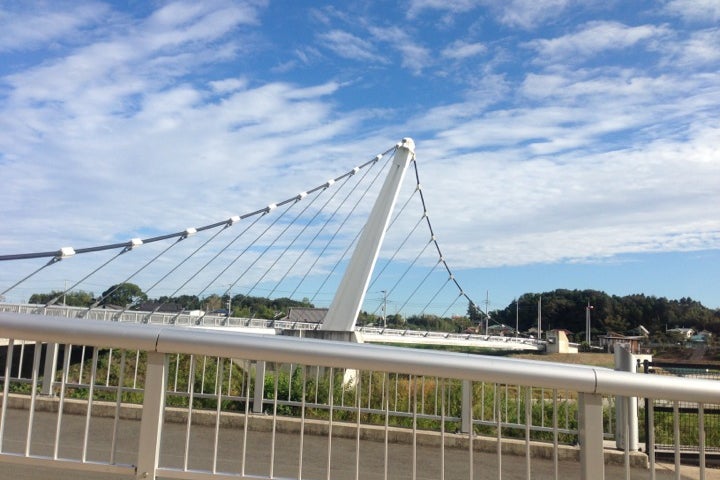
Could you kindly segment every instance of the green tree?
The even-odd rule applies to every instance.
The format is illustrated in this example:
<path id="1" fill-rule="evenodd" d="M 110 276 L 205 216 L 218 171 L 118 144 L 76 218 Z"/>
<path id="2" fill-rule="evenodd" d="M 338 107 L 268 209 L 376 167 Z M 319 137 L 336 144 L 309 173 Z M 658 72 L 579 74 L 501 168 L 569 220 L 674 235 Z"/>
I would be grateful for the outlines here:
<path id="1" fill-rule="evenodd" d="M 103 292 L 99 304 L 106 306 L 110 305 L 125 306 L 129 306 L 133 304 L 139 303 L 148 299 L 147 295 L 143 292 L 141 288 L 135 284 L 127 282 L 114 285 Z"/>
<path id="2" fill-rule="evenodd" d="M 38 304 L 46 304 L 50 302 L 54 304 L 64 304 L 69 306 L 86 307 L 92 305 L 93 301 L 93 293 L 79 290 L 63 294 L 63 291 L 52 291 L 49 293 L 44 294 L 36 293 L 32 294 L 29 300 L 29 303 Z"/>

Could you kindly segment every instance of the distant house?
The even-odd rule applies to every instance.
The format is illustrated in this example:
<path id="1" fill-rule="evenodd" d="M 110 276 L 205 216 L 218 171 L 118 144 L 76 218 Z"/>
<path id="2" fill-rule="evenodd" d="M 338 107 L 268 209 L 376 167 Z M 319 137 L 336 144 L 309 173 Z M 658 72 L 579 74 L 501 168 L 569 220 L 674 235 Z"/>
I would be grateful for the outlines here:
<path id="1" fill-rule="evenodd" d="M 556 329 L 546 332 L 546 337 L 547 341 L 545 353 L 578 353 L 578 349 L 577 344 L 571 344 L 568 339 L 569 330 Z"/>
<path id="2" fill-rule="evenodd" d="M 696 332 L 691 328 L 674 328 L 666 330 L 666 334 L 676 335 L 681 338 L 685 340 L 689 340 Z"/>
<path id="3" fill-rule="evenodd" d="M 631 353 L 638 354 L 640 353 L 640 342 L 646 338 L 645 336 L 626 336 L 614 332 L 610 332 L 605 335 L 598 336 L 599 340 L 600 346 L 606 349 L 609 353 L 613 353 L 617 345 L 625 346 Z"/>
<path id="4" fill-rule="evenodd" d="M 315 323 L 319 324 L 323 323 L 324 319 L 327 314 L 328 310 L 327 308 L 318 308 L 296 307 L 291 307 L 287 315 L 283 320 L 292 322 Z"/>

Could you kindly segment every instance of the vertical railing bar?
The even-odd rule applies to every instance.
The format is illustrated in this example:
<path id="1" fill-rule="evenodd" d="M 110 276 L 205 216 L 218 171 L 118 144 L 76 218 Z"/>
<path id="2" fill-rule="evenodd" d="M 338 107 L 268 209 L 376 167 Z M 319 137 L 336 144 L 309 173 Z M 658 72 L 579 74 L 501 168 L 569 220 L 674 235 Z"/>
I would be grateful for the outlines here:
<path id="1" fill-rule="evenodd" d="M 356 415 L 357 415 L 356 422 L 356 438 L 355 461 L 355 480 L 359 480 L 360 468 L 360 454 L 361 432 L 361 412 L 362 372 L 357 371 L 355 394 L 356 396 L 356 404 L 357 408 Z"/>
<path id="2" fill-rule="evenodd" d="M 60 436 L 62 425 L 62 417 L 63 417 L 66 388 L 70 366 L 70 361 L 72 350 L 72 344 L 67 344 L 64 349 L 63 366 L 63 370 L 61 376 L 60 388 L 58 406 L 58 413 L 57 417 L 55 439 L 54 444 L 53 459 L 58 460 L 59 450 Z"/>
<path id="3" fill-rule="evenodd" d="M 304 453 L 304 434 L 305 430 L 306 408 L 307 379 L 307 365 L 302 367 L 303 372 L 302 377 L 302 395 L 301 404 L 300 437 L 299 457 L 298 468 L 298 479 L 302 480 L 303 459 Z"/>
<path id="4" fill-rule="evenodd" d="M 246 382 L 245 417 L 244 419 L 243 432 L 242 452 L 241 455 L 242 459 L 241 476 L 244 477 L 246 468 L 248 427 L 249 427 L 250 395 L 251 379 L 251 372 L 249 367 L 250 363 L 248 363 L 248 368 L 245 369 L 245 375 L 247 378 L 243 380 Z"/>
<path id="5" fill-rule="evenodd" d="M 107 363 L 107 369 L 106 376 L 105 387 L 109 387 L 110 385 L 110 377 L 111 369 L 113 358 L 113 349 L 111 348 L 110 347 L 109 351 Z"/>
<path id="6" fill-rule="evenodd" d="M 468 406 L 469 426 L 470 426 L 468 434 L 469 438 L 468 444 L 469 446 L 469 477 L 471 480 L 474 479 L 474 439 L 473 402 L 474 395 L 471 393 L 469 401 L 470 405 Z M 484 401 L 484 395 L 483 395 L 480 403 L 481 405 L 481 412 L 485 409 L 483 408 Z M 474 392 L 473 382 L 471 380 L 470 385 L 470 392 Z M 481 386 L 484 390 L 484 381 Z"/>
<path id="7" fill-rule="evenodd" d="M 540 390 L 540 402 L 539 402 L 541 417 L 541 425 L 540 425 L 543 429 L 545 426 L 545 407 L 544 409 L 545 401 L 545 389 L 543 386 Z"/>
<path id="8" fill-rule="evenodd" d="M 368 410 L 371 409 L 372 389 L 374 374 L 373 370 L 368 372 L 369 377 L 368 384 L 367 405 Z"/>
<path id="9" fill-rule="evenodd" d="M 436 375 L 435 380 L 435 389 L 434 410 L 434 415 L 438 417 L 438 401 L 439 387 L 440 389 L 439 383 L 439 379 Z"/>
<path id="10" fill-rule="evenodd" d="M 289 364 L 288 384 L 287 401 L 290 402 L 292 401 L 292 392 L 293 390 L 292 385 L 294 373 L 294 367 L 292 363 Z"/>
<path id="11" fill-rule="evenodd" d="M 497 383 L 495 385 L 495 390 L 494 407 L 497 412 L 496 419 L 496 439 L 497 443 L 496 447 L 497 461 L 497 479 L 500 480 L 502 479 L 502 410 L 501 397 L 498 393 Z"/>
<path id="12" fill-rule="evenodd" d="M 195 355 L 191 354 L 190 357 L 190 361 L 188 377 L 188 408 L 186 425 L 184 454 L 183 465 L 183 471 L 187 471 L 188 468 L 190 440 L 194 399 L 194 390 L 195 372 L 196 364 Z"/>
<path id="13" fill-rule="evenodd" d="M 270 466 L 269 477 L 274 478 L 274 469 L 275 455 L 276 439 L 277 417 L 278 395 L 279 373 L 277 366 L 274 370 L 274 383 L 273 406 L 271 438 L 270 455 Z"/>
<path id="14" fill-rule="evenodd" d="M 508 407 L 509 401 L 509 388 L 508 384 L 505 384 L 505 396 L 504 407 L 505 405 L 504 417 L 506 421 L 510 418 L 508 414 L 509 412 L 509 405 Z"/>
<path id="15" fill-rule="evenodd" d="M 82 386 L 82 379 L 84 367 L 84 363 L 86 352 L 86 347 L 87 346 L 83 345 L 81 351 L 81 356 L 79 372 L 78 379 L 78 384 Z"/>
<path id="16" fill-rule="evenodd" d="M 521 405 L 522 389 L 520 385 L 515 385 L 516 391 L 516 413 L 515 418 L 517 418 L 517 421 L 519 425 L 521 422 Z"/>
<path id="17" fill-rule="evenodd" d="M 216 377 L 215 382 L 216 402 L 216 413 L 214 437 L 212 471 L 213 475 L 217 473 L 217 463 L 219 447 L 219 437 L 222 409 L 222 389 L 224 368 L 223 367 L 224 359 L 220 357 L 216 357 Z"/>
<path id="18" fill-rule="evenodd" d="M 216 356 L 215 361 L 216 374 L 215 377 L 215 383 L 213 389 L 213 393 L 214 391 L 216 395 L 221 391 L 222 381 L 218 379 L 220 377 L 219 373 L 220 365 L 219 367 L 220 362 L 220 358 Z"/>
<path id="19" fill-rule="evenodd" d="M 704 404 L 699 402 L 698 407 L 698 421 L 699 423 L 698 428 L 699 450 L 699 458 L 700 480 L 704 480 L 705 476 L 706 462 L 705 463 L 706 450 L 705 425 Z"/>
<path id="20" fill-rule="evenodd" d="M 630 445 L 631 441 L 630 434 L 630 423 L 631 415 L 636 415 L 638 412 L 631 412 L 631 403 L 630 398 L 626 398 L 622 403 L 622 407 L 624 410 L 623 417 L 624 421 L 622 423 L 624 442 L 624 450 L 623 454 L 624 460 L 625 476 L 626 480 L 630 480 Z"/>
<path id="21" fill-rule="evenodd" d="M 340 406 L 341 408 L 345 407 L 344 397 L 345 395 L 345 388 L 341 388 L 340 395 Z"/>
<path id="22" fill-rule="evenodd" d="M 558 392 L 557 388 L 552 390 L 553 398 L 553 460 L 555 480 L 559 480 L 559 456 L 558 413 Z"/>
<path id="23" fill-rule="evenodd" d="M 327 460 L 326 480 L 331 480 L 331 470 L 332 448 L 332 444 L 334 404 L 334 378 L 335 374 L 334 367 L 330 367 L 329 392 L 329 396 L 328 400 L 329 408 L 328 437 Z"/>
<path id="24" fill-rule="evenodd" d="M 21 343 L 19 359 L 17 375 L 17 378 L 20 379 L 22 378 L 22 369 L 24 358 L 24 352 L 25 348 L 26 340 L 22 340 Z"/>
<path id="25" fill-rule="evenodd" d="M 136 350 L 136 354 L 134 371 L 133 380 L 133 389 L 137 389 L 137 382 L 138 372 L 140 360 L 140 350 Z"/>
<path id="26" fill-rule="evenodd" d="M 201 390 L 200 392 L 202 396 L 204 393 L 205 376 L 206 372 L 206 368 L 207 356 L 203 356 L 202 372 L 201 379 Z"/>
<path id="27" fill-rule="evenodd" d="M 116 392 L 116 402 L 111 445 L 110 464 L 115 464 L 115 458 L 117 446 L 117 439 L 119 426 L 120 412 L 122 404 L 122 400 L 124 377 L 126 357 L 126 350 L 121 350 L 120 366 L 117 389 Z"/>
<path id="28" fill-rule="evenodd" d="M 398 398 L 399 378 L 399 373 L 395 373 L 395 394 L 393 411 L 397 412 L 398 410 L 397 406 L 398 404 Z"/>
<path id="29" fill-rule="evenodd" d="M 232 395 L 231 393 L 232 383 L 233 363 L 233 359 L 231 358 L 230 357 L 229 362 L 228 380 L 227 387 L 227 391 L 226 393 L 228 397 Z"/>
<path id="30" fill-rule="evenodd" d="M 446 410 L 445 399 L 446 379 L 442 379 L 442 384 L 441 397 L 442 395 L 441 404 L 441 448 L 440 469 L 441 471 L 440 480 L 445 480 L 445 432 L 445 422 Z M 435 379 L 439 382 L 438 377 Z M 437 394 L 437 388 L 436 390 L 436 396 Z"/>
<path id="31" fill-rule="evenodd" d="M 5 423 L 7 412 L 7 406 L 9 402 L 4 399 L 8 399 L 10 382 L 11 380 L 11 369 L 14 351 L 14 339 L 8 339 L 7 351 L 3 385 L 3 400 L 2 405 L 0 408 L 0 453 L 3 453 L 3 444 Z"/>
<path id="32" fill-rule="evenodd" d="M 173 392 L 177 392 L 178 384 L 179 369 L 180 363 L 180 353 L 177 353 L 176 356 L 175 366 L 174 379 Z"/>
<path id="33" fill-rule="evenodd" d="M 383 372 L 382 374 L 381 389 L 381 396 L 380 407 L 384 406 L 386 403 L 386 393 L 390 391 L 386 388 L 386 378 L 388 374 Z"/>
<path id="34" fill-rule="evenodd" d="M 385 386 L 386 391 L 385 394 L 385 401 L 384 405 L 385 409 L 384 436 L 384 479 L 388 480 L 389 454 L 389 422 L 390 400 L 390 384 L 389 373 L 383 373 L 384 377 L 387 377 L 387 383 L 384 379 L 383 383 Z"/>
<path id="35" fill-rule="evenodd" d="M 42 343 L 36 341 L 34 351 L 32 369 L 31 394 L 29 411 L 28 416 L 28 431 L 26 441 L 25 455 L 26 457 L 30 455 L 30 451 L 33 428 L 35 408 L 35 404 L 37 395 L 37 387 L 40 365 L 40 360 L 42 347 Z"/>
<path id="36" fill-rule="evenodd" d="M 525 387 L 525 438 L 526 476 L 526 480 L 531 480 L 531 463 L 530 432 L 532 421 L 532 387 Z"/>
<path id="37" fill-rule="evenodd" d="M 565 428 L 568 429 L 570 428 L 570 424 L 569 403 L 569 392 L 566 388 L 565 391 L 565 422 Z"/>
<path id="38" fill-rule="evenodd" d="M 164 417 L 166 395 L 169 379 L 168 371 L 169 355 L 151 350 L 146 352 L 147 357 L 141 420 L 139 432 L 139 439 L 136 464 L 136 478 L 141 479 L 155 480 L 161 451 L 161 441 Z"/>
<path id="39" fill-rule="evenodd" d="M 681 466 L 680 441 L 679 409 L 679 401 L 675 400 L 673 403 L 673 428 L 674 450 L 675 472 L 675 476 L 676 480 L 681 480 L 681 474 L 680 470 Z"/>
<path id="40" fill-rule="evenodd" d="M 408 382 L 409 388 L 412 383 L 412 396 L 408 395 L 408 402 L 410 402 L 412 397 L 412 434 L 413 438 L 412 447 L 412 479 L 415 480 L 417 477 L 417 376 L 411 375 Z"/>
<path id="41" fill-rule="evenodd" d="M 318 400 L 319 380 L 319 373 L 320 368 L 318 367 L 319 368 L 315 368 L 315 388 L 314 403 L 318 405 Z"/>
<path id="42" fill-rule="evenodd" d="M 421 384 L 421 393 L 422 391 L 421 398 L 421 407 L 420 412 L 424 414 L 425 412 L 425 377 L 423 374 Z"/>
<path id="43" fill-rule="evenodd" d="M 97 371 L 98 353 L 99 348 L 95 346 L 93 349 L 93 353 L 89 387 L 84 431 L 82 455 L 82 463 L 85 463 L 87 459 L 87 449 L 89 438 L 89 430 L 91 417 L 95 383 Z"/>
<path id="44" fill-rule="evenodd" d="M 484 406 L 485 402 L 485 382 L 481 382 L 481 397 L 480 406 L 481 404 L 480 413 L 480 420 L 484 422 L 485 420 L 485 410 Z M 472 419 L 470 422 L 470 431 L 472 431 Z M 471 398 L 473 394 L 473 392 L 472 387 L 471 389 Z"/>
<path id="45" fill-rule="evenodd" d="M 656 480 L 655 467 L 655 429 L 654 406 L 654 399 L 648 399 L 647 404 L 647 429 L 646 433 L 648 446 L 649 468 L 650 476 L 650 480 Z"/>

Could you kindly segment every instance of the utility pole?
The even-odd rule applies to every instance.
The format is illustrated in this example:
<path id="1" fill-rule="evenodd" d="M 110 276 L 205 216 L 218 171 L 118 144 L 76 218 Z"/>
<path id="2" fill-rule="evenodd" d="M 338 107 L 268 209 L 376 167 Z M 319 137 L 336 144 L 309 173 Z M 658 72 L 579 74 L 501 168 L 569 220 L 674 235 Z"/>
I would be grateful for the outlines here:
<path id="1" fill-rule="evenodd" d="M 520 300 L 516 299 L 516 320 L 515 337 L 517 338 L 519 334 L 519 301 Z"/>
<path id="2" fill-rule="evenodd" d="M 489 296 L 489 291 L 486 290 L 485 311 L 485 335 L 489 335 L 489 318 L 488 314 Z"/>
<path id="3" fill-rule="evenodd" d="M 383 319 L 383 328 L 387 328 L 386 321 L 386 315 L 387 309 L 386 311 L 387 305 L 387 292 L 388 291 L 384 290 L 380 292 L 383 294 L 382 321 Z"/>
<path id="4" fill-rule="evenodd" d="M 589 299 L 586 308 L 586 341 L 589 346 L 591 342 L 591 311 L 594 307 L 591 305 Z"/>
<path id="5" fill-rule="evenodd" d="M 542 320 L 542 316 L 541 312 L 542 308 L 542 297 L 540 297 L 538 301 L 538 314 L 537 335 L 537 339 L 541 341 L 542 329 L 541 325 Z"/>

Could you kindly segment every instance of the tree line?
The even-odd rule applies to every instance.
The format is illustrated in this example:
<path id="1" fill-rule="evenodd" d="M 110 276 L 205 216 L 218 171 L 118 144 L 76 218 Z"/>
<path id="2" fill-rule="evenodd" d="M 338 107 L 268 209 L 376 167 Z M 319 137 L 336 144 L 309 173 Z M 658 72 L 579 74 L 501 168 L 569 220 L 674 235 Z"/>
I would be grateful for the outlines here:
<path id="1" fill-rule="evenodd" d="M 547 330 L 559 328 L 578 334 L 586 331 L 586 310 L 590 305 L 591 332 L 593 336 L 610 332 L 625 334 L 638 331 L 640 326 L 648 330 L 651 336 L 662 336 L 668 329 L 679 328 L 691 328 L 697 331 L 707 330 L 715 336 L 720 335 L 720 309 L 713 310 L 690 298 L 675 300 L 641 294 L 623 296 L 609 295 L 605 292 L 593 290 L 575 290 L 560 289 L 542 293 L 526 293 L 503 309 L 490 312 L 491 321 L 514 326 L 517 318 L 519 330 L 524 331 L 537 326 L 538 307 L 541 303 L 542 330 Z"/>
<path id="2" fill-rule="evenodd" d="M 609 295 L 602 291 L 557 289 L 549 292 L 524 294 L 504 308 L 487 312 L 489 326 L 505 325 L 514 330 L 517 321 L 518 331 L 525 332 L 537 326 L 538 306 L 542 308 L 542 330 L 565 329 L 576 334 L 585 334 L 586 310 L 590 306 L 592 337 L 610 332 L 630 333 L 642 326 L 653 335 L 662 335 L 668 329 L 683 327 L 710 331 L 715 337 L 720 336 L 720 309 L 710 309 L 689 297 L 676 300 L 639 294 L 624 296 Z M 162 311 L 173 308 L 177 311 L 201 310 L 234 316 L 271 319 L 284 317 L 292 307 L 315 308 L 308 299 L 296 300 L 284 297 L 272 299 L 242 295 L 212 295 L 202 298 L 192 295 L 149 299 L 139 286 L 131 283 L 122 283 L 111 286 L 98 297 L 86 291 L 35 293 L 30 298 L 30 303 L 43 304 L 53 301 L 70 306 L 139 309 L 147 310 L 149 305 Z M 399 314 L 388 315 L 384 318 L 364 311 L 359 314 L 358 324 L 433 331 L 461 332 L 471 327 L 485 324 L 486 314 L 471 302 L 465 316 L 443 317 L 428 314 L 403 316 Z"/>

